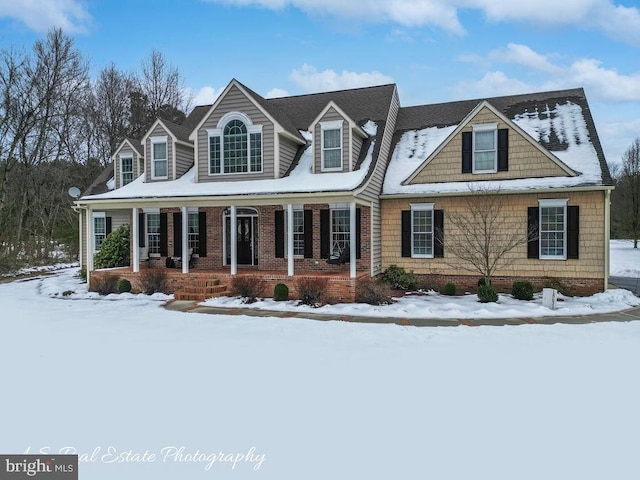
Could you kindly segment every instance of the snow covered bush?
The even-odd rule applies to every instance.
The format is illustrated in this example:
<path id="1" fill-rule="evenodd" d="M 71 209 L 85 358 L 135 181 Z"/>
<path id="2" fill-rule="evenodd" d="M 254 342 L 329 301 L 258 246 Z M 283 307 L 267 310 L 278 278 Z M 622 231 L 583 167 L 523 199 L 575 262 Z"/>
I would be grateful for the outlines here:
<path id="1" fill-rule="evenodd" d="M 140 286 L 142 291 L 150 295 L 157 292 L 166 293 L 167 279 L 166 273 L 164 269 L 147 269 L 141 270 L 140 277 Z"/>
<path id="2" fill-rule="evenodd" d="M 309 278 L 301 277 L 296 282 L 296 289 L 298 293 L 298 297 L 301 303 L 315 307 L 321 306 L 328 286 L 328 279 L 323 277 L 317 277 Z"/>
<path id="3" fill-rule="evenodd" d="M 396 265 L 391 265 L 382 273 L 382 280 L 394 289 L 413 290 L 417 287 L 417 281 L 413 271 L 406 272 L 405 269 Z"/>
<path id="4" fill-rule="evenodd" d="M 95 256 L 94 265 L 96 269 L 117 267 L 130 265 L 130 234 L 128 225 L 123 225 L 110 233 L 101 243 Z"/>
<path id="5" fill-rule="evenodd" d="M 356 302 L 374 305 L 387 305 L 392 303 L 391 292 L 389 285 L 379 280 L 371 279 L 364 279 L 358 283 L 356 291 Z"/>
<path id="6" fill-rule="evenodd" d="M 244 303 L 252 303 L 256 301 L 258 297 L 263 296 L 264 288 L 264 282 L 260 279 L 249 276 L 241 276 L 235 275 L 231 282 L 231 291 L 233 295 L 241 297 L 244 299 Z"/>

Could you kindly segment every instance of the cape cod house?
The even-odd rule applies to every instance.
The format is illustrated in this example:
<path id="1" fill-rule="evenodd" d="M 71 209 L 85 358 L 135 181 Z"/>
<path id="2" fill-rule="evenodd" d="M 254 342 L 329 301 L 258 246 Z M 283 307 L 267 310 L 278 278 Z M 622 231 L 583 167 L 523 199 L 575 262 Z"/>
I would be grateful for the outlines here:
<path id="1" fill-rule="evenodd" d="M 131 225 L 131 265 L 116 272 L 134 283 L 141 270 L 149 268 L 165 268 L 177 298 L 202 298 L 220 293 L 233 275 L 250 275 L 262 278 L 270 286 L 282 281 L 295 291 L 295 279 L 304 276 L 327 276 L 333 301 L 353 300 L 358 278 L 374 276 L 393 263 L 409 268 L 429 282 L 453 277 L 461 284 L 476 282 L 478 276 L 463 272 L 447 249 L 448 215 L 464 208 L 464 198 L 474 194 L 469 185 L 485 185 L 508 197 L 510 228 L 540 231 L 530 243 L 509 253 L 515 256 L 510 268 L 497 272 L 497 280 L 532 279 L 538 284 L 546 278 L 562 279 L 574 292 L 587 293 L 604 289 L 607 281 L 609 193 L 613 187 L 584 93 L 581 89 L 401 108 L 395 84 L 273 99 L 266 99 L 233 79 L 213 105 L 196 107 L 181 125 L 157 119 L 142 140 L 125 139 L 113 155 L 113 164 L 77 202 L 81 225 L 81 263 L 91 279 L 105 273 L 93 270 L 93 254 L 110 230 L 124 223 Z"/>

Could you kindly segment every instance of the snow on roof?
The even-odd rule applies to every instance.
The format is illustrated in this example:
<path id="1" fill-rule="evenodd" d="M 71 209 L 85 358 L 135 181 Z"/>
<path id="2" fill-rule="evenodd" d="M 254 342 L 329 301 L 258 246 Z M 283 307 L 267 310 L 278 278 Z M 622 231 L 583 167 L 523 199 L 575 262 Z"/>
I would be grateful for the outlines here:
<path id="1" fill-rule="evenodd" d="M 195 167 L 193 167 L 177 180 L 145 183 L 143 174 L 127 185 L 107 193 L 82 197 L 83 200 L 171 197 L 208 196 L 303 193 L 343 191 L 349 191 L 359 186 L 365 178 L 371 165 L 375 143 L 375 139 L 371 143 L 365 159 L 359 169 L 354 171 L 316 174 L 312 173 L 313 152 L 312 137 L 311 133 L 306 131 L 300 131 L 301 135 L 307 140 L 308 144 L 298 163 L 288 176 L 282 178 L 261 180 L 205 182 L 195 183 Z M 376 135 L 377 125 L 372 122 L 367 122 L 364 127 L 365 131 L 372 135 Z"/>
<path id="2" fill-rule="evenodd" d="M 106 183 L 106 186 L 110 191 L 115 189 L 116 184 L 115 179 L 116 178 L 112 176 Z"/>
<path id="3" fill-rule="evenodd" d="M 582 109 L 579 105 L 568 101 L 563 104 L 556 104 L 552 110 L 547 106 L 544 111 L 523 112 L 514 116 L 513 122 L 541 144 L 567 166 L 579 174 L 575 177 L 551 177 L 488 181 L 482 181 L 482 185 L 490 189 L 518 190 L 571 187 L 589 185 L 603 185 L 601 170 L 596 150 L 591 142 Z M 398 142 L 393 152 L 387 171 L 383 188 L 383 194 L 428 194 L 469 192 L 470 182 L 453 182 L 401 185 L 440 145 L 459 125 L 444 127 L 433 127 L 405 132 Z"/>

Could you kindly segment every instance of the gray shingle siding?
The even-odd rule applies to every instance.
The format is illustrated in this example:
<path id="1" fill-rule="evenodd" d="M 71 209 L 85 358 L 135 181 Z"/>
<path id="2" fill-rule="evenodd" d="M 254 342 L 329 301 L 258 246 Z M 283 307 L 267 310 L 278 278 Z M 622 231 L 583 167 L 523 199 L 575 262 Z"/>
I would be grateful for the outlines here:
<path id="1" fill-rule="evenodd" d="M 280 148 L 280 158 L 279 173 L 279 177 L 283 177 L 289 169 L 293 161 L 300 146 L 287 138 L 283 136 L 279 136 Z"/>
<path id="2" fill-rule="evenodd" d="M 176 177 L 179 178 L 186 173 L 193 164 L 194 160 L 193 148 L 179 144 L 176 144 Z"/>

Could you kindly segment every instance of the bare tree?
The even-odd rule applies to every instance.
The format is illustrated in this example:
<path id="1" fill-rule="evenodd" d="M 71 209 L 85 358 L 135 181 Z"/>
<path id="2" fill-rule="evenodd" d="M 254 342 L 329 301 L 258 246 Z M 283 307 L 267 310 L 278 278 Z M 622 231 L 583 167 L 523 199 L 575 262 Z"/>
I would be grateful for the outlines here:
<path id="1" fill-rule="evenodd" d="M 640 237 L 640 138 L 636 138 L 632 144 L 623 155 L 621 171 L 618 183 L 620 204 L 615 206 L 618 211 L 622 213 L 622 221 L 623 231 L 633 239 L 634 243 L 634 248 L 638 248 L 638 240 Z"/>
<path id="2" fill-rule="evenodd" d="M 538 236 L 534 229 L 529 231 L 523 219 L 517 222 L 504 211 L 508 196 L 501 194 L 499 189 L 491 189 L 476 185 L 470 185 L 470 196 L 465 197 L 465 207 L 463 211 L 448 211 L 446 215 L 448 224 L 445 244 L 442 232 L 436 232 L 436 239 L 446 245 L 446 250 L 462 264 L 451 262 L 451 266 L 479 273 L 487 283 L 491 283 L 491 278 L 497 270 L 510 266 L 518 259 L 508 253 Z"/>

